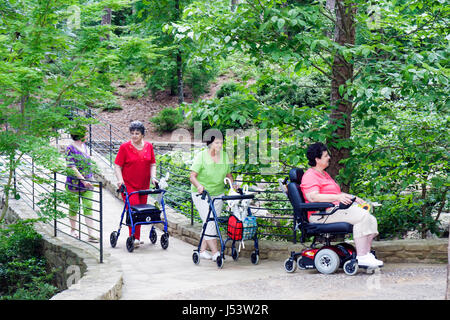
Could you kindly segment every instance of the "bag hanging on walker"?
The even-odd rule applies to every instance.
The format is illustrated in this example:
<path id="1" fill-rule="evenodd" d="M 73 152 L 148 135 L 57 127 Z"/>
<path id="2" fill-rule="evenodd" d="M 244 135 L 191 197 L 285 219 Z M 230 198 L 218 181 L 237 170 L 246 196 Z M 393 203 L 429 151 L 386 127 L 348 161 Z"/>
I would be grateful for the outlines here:
<path id="1" fill-rule="evenodd" d="M 243 234 L 243 225 L 242 221 L 238 219 L 235 215 L 230 215 L 229 219 L 228 220 L 227 233 L 228 237 L 232 239 L 233 240 L 238 240 L 236 241 L 242 240 Z"/>

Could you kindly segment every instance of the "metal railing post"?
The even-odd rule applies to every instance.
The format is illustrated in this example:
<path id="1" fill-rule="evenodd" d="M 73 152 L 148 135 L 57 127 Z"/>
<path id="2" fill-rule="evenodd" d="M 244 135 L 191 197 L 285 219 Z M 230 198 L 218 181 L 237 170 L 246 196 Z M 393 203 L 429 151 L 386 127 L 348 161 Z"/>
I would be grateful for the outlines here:
<path id="1" fill-rule="evenodd" d="M 100 239 L 99 243 L 100 247 L 100 263 L 103 263 L 103 207 L 102 202 L 103 204 L 103 199 L 102 190 L 103 192 L 102 182 L 99 182 L 99 213 L 100 235 Z"/>
<path id="2" fill-rule="evenodd" d="M 109 125 L 109 154 L 110 166 L 112 166 L 112 128 L 110 123 Z"/>
<path id="3" fill-rule="evenodd" d="M 54 221 L 54 236 L 57 237 L 57 222 L 56 215 L 57 205 L 56 200 L 57 202 L 56 196 L 56 192 L 57 188 L 56 183 L 57 179 L 56 174 L 56 170 L 53 175 L 54 181 L 53 192 L 54 190 L 54 216 L 55 214 Z"/>
<path id="4" fill-rule="evenodd" d="M 81 192 L 81 188 L 79 183 L 78 186 L 78 206 L 77 204 L 78 210 L 78 239 L 81 239 L 81 209 L 82 205 Z"/>
<path id="5" fill-rule="evenodd" d="M 34 177 L 34 160 L 32 157 L 32 176 L 31 174 L 32 180 L 32 205 L 34 211 L 35 209 L 35 198 Z"/>
<path id="6" fill-rule="evenodd" d="M 192 196 L 190 200 L 191 206 L 191 225 L 195 224 L 194 223 L 194 208 Z"/>
<path id="7" fill-rule="evenodd" d="M 89 140 L 90 152 L 90 156 L 92 156 L 92 147 L 93 149 L 92 142 L 92 126 L 90 122 L 89 127 Z M 88 112 L 88 117 L 91 118 L 92 118 L 91 110 L 89 107 Z"/>

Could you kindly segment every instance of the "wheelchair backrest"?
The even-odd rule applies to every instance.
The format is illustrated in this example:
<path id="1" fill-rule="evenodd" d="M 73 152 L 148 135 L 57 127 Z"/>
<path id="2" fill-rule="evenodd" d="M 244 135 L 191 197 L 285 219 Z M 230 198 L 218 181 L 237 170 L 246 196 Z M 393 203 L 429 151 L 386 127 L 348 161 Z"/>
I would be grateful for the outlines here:
<path id="1" fill-rule="evenodd" d="M 292 168 L 289 173 L 289 178 L 290 182 L 287 187 L 288 197 L 293 208 L 294 212 L 295 219 L 300 221 L 302 224 L 308 222 L 307 217 L 307 213 L 305 210 L 301 209 L 299 205 L 305 202 L 302 192 L 300 188 L 301 180 L 304 173 L 302 169 L 298 168 Z"/>

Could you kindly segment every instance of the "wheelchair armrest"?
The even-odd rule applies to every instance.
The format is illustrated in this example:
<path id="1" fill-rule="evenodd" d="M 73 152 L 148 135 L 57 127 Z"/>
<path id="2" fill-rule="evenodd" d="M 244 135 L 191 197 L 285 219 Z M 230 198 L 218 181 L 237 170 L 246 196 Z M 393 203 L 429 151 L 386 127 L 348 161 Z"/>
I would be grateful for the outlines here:
<path id="1" fill-rule="evenodd" d="M 311 203 L 303 203 L 299 204 L 299 208 L 304 209 L 308 211 L 321 211 L 324 212 L 320 214 L 328 214 L 324 211 L 327 209 L 336 206 L 332 203 L 326 202 L 313 202 Z"/>

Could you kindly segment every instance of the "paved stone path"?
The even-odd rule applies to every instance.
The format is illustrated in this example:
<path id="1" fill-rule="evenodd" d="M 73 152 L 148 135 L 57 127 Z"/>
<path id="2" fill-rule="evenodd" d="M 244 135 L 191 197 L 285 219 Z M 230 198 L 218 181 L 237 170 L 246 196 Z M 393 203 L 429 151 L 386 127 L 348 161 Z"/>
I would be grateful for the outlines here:
<path id="1" fill-rule="evenodd" d="M 129 232 L 123 225 L 116 248 L 111 248 L 109 241 L 109 233 L 117 230 L 123 203 L 105 189 L 104 196 L 104 252 L 110 254 L 122 264 L 123 276 L 122 300 L 185 299 L 221 299 L 225 300 L 246 299 L 268 300 L 278 299 L 282 300 L 295 299 L 390 299 L 394 300 L 413 299 L 444 299 L 447 273 L 445 264 L 387 264 L 378 272 L 371 274 L 361 272 L 354 276 L 348 276 L 341 270 L 332 275 L 323 275 L 314 270 L 298 270 L 294 273 L 285 273 L 282 261 L 263 260 L 257 265 L 253 265 L 248 258 L 240 258 L 237 262 L 227 255 L 223 269 L 219 269 L 212 261 L 202 260 L 198 266 L 192 262 L 192 254 L 195 247 L 173 237 L 169 238 L 169 246 L 167 250 L 162 250 L 159 240 L 162 232 L 158 230 L 158 242 L 154 245 L 149 242 L 148 235 L 152 225 L 142 225 L 141 239 L 146 242 L 130 254 L 124 245 Z"/>

